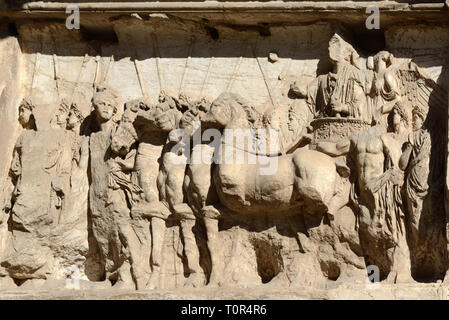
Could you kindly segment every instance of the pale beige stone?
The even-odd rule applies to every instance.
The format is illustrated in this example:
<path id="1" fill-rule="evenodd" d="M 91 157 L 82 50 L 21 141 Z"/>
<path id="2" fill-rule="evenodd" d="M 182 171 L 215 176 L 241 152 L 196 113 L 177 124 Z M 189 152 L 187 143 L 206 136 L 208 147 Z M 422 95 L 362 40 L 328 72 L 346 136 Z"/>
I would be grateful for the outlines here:
<path id="1" fill-rule="evenodd" d="M 348 1 L 316 2 L 278 1 L 119 2 L 115 1 L 80 3 L 82 30 L 68 29 L 64 24 L 66 2 L 1 3 L 0 16 L 8 15 L 11 25 L 1 24 L 0 57 L 0 150 L 1 209 L 0 214 L 0 299 L 70 298 L 223 299 L 447 299 L 448 242 L 447 195 L 447 119 L 449 74 L 447 70 L 449 30 L 443 23 L 448 17 L 443 4 L 417 4 L 372 1 L 381 8 L 381 30 L 374 32 L 365 29 L 365 3 Z M 378 276 L 379 283 L 367 283 L 368 276 Z M 405 19 L 397 24 L 398 11 Z"/>

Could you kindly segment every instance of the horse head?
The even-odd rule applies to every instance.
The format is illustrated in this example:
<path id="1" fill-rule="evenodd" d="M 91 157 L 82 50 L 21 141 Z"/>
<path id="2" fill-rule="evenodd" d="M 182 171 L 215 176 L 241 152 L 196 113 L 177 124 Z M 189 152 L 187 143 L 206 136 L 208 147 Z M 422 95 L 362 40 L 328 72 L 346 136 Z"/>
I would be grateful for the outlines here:
<path id="1" fill-rule="evenodd" d="M 209 109 L 201 118 L 201 122 L 203 126 L 210 128 L 223 129 L 228 127 L 245 129 L 246 128 L 252 128 L 257 127 L 261 120 L 261 115 L 238 94 L 225 92 L 221 94 L 218 98 L 214 100 Z"/>
<path id="2" fill-rule="evenodd" d="M 195 130 L 199 129 L 198 125 L 203 115 L 209 111 L 211 104 L 212 103 L 205 98 L 201 98 L 201 99 L 191 104 L 188 108 L 183 114 L 179 122 L 179 127 L 187 132 L 191 135 L 193 134 Z"/>
<path id="3" fill-rule="evenodd" d="M 174 100 L 169 99 L 162 102 L 160 102 L 152 109 L 148 112 L 141 115 L 141 119 L 139 114 L 139 119 L 146 123 L 148 130 L 154 131 L 165 132 L 167 133 L 175 129 L 179 126 L 179 122 L 182 115 L 181 111 L 178 109 L 176 104 Z"/>

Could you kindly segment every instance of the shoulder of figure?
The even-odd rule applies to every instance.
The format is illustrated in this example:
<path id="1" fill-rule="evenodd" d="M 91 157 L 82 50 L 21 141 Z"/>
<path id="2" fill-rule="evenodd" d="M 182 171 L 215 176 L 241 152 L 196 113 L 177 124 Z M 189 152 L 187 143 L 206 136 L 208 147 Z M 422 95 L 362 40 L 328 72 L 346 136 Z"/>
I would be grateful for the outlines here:
<path id="1" fill-rule="evenodd" d="M 35 135 L 35 131 L 33 130 L 24 130 L 20 135 L 17 141 L 17 144 L 22 144 L 23 141 L 32 137 Z"/>
<path id="2" fill-rule="evenodd" d="M 380 138 L 383 143 L 388 145 L 393 139 L 394 141 L 394 137 L 393 137 L 391 132 L 389 132 L 382 134 L 380 137 Z"/>
<path id="3" fill-rule="evenodd" d="M 395 82 L 396 82 L 396 80 L 395 73 L 391 70 L 387 70 L 384 75 L 384 79 L 388 82 L 387 83 L 391 84 Z"/>

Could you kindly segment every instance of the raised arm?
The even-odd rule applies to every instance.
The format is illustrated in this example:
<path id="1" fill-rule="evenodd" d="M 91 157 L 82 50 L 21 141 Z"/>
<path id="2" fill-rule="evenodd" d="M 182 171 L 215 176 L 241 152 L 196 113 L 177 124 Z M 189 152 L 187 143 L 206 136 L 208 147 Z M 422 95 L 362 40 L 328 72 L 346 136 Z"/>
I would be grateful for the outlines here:
<path id="1" fill-rule="evenodd" d="M 399 92 L 399 87 L 396 79 L 393 73 L 391 72 L 387 72 L 384 76 L 384 88 L 387 93 L 388 97 L 390 101 L 381 106 L 381 110 L 380 110 L 382 114 L 386 114 L 390 112 L 393 108 L 396 102 L 400 99 Z"/>

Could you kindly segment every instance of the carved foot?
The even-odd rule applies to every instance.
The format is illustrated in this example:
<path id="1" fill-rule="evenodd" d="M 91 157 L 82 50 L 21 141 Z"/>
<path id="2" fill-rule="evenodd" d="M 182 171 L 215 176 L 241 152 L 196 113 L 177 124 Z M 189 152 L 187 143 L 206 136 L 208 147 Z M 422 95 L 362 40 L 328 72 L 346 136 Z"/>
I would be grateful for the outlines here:
<path id="1" fill-rule="evenodd" d="M 203 287 L 205 284 L 205 280 L 203 275 L 199 273 L 191 273 L 188 278 L 184 286 L 184 287 L 189 288 L 196 288 Z"/>

